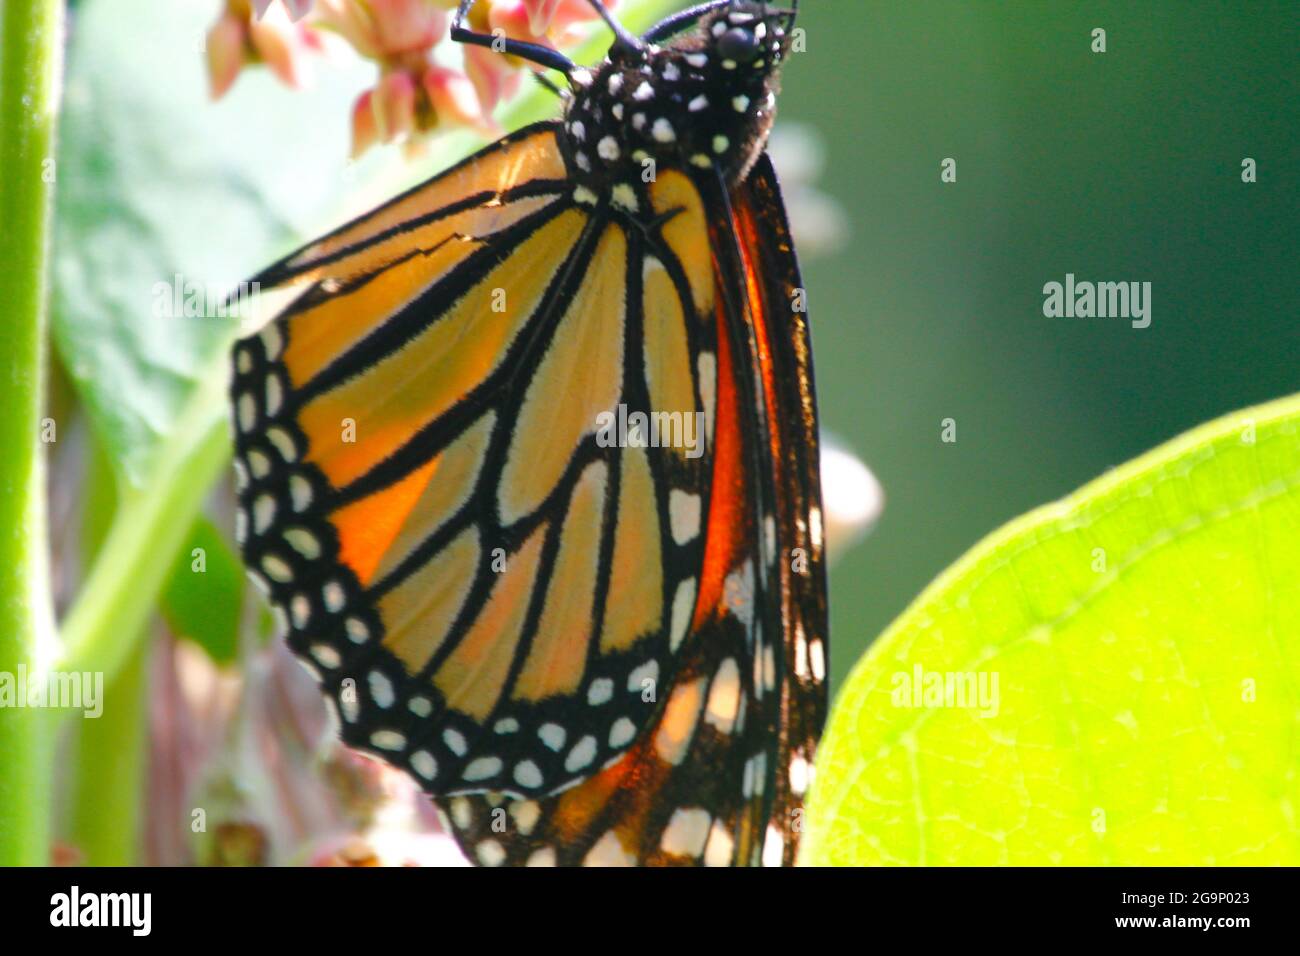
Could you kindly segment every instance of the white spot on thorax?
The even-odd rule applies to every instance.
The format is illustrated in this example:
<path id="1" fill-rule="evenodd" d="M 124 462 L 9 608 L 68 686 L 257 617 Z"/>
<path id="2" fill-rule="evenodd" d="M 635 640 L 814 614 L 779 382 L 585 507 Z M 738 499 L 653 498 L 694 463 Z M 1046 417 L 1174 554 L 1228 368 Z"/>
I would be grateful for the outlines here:
<path id="1" fill-rule="evenodd" d="M 613 204 L 634 213 L 639 210 L 639 202 L 635 190 L 628 183 L 619 183 L 614 186 L 611 192 L 611 197 Z"/>

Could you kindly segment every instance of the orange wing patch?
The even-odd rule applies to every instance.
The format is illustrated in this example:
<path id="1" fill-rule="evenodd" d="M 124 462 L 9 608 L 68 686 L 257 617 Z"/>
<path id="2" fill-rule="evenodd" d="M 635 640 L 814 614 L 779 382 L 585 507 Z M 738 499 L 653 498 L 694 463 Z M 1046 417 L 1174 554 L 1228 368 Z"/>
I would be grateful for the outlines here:
<path id="1" fill-rule="evenodd" d="M 569 249 L 577 240 L 587 217 L 578 211 L 567 211 L 538 230 L 517 248 L 512 256 L 496 268 L 406 344 L 308 403 L 300 412 L 299 423 L 309 439 L 307 458 L 318 466 L 335 487 L 353 482 L 410 440 L 417 431 L 445 413 L 500 364 L 521 330 L 533 317 L 556 270 L 557 250 Z M 359 441 L 345 442 L 337 437 L 346 422 L 354 422 Z"/>
<path id="2" fill-rule="evenodd" d="M 592 629 L 605 498 L 608 485 L 608 466 L 603 462 L 592 462 L 577 481 L 563 528 L 558 552 L 547 587 L 545 604 L 533 643 L 513 692 L 519 699 L 538 700 L 554 695 L 574 692 L 580 685 L 585 673 L 585 662 Z"/>
<path id="3" fill-rule="evenodd" d="M 658 632 L 663 623 L 663 573 L 660 534 L 661 525 L 648 458 L 644 449 L 631 448 L 624 451 L 621 463 L 620 490 L 608 595 L 600 640 L 601 653 L 627 650 L 639 639 Z"/>
<path id="4" fill-rule="evenodd" d="M 480 721 L 487 719 L 503 692 L 510 665 L 521 638 L 530 595 L 536 580 L 546 527 L 536 530 L 519 552 L 509 558 L 506 568 L 474 625 L 433 679 L 434 685 L 446 695 L 448 706 Z"/>
<path id="5" fill-rule="evenodd" d="M 372 272 L 382 267 L 383 258 L 364 258 L 386 248 L 378 239 L 388 233 L 408 229 L 412 223 L 439 216 L 447 208 L 481 196 L 475 209 L 493 215 L 500 207 L 500 196 L 521 185 L 531 183 L 552 183 L 559 193 L 568 177 L 553 131 L 543 129 L 534 133 L 504 138 L 492 147 L 441 175 L 434 180 L 392 201 L 373 213 L 326 236 L 285 260 L 284 268 L 295 271 L 309 268 L 317 261 L 348 252 L 359 257 L 346 271 L 350 273 Z M 308 272 L 306 278 L 315 278 L 320 273 Z"/>
<path id="6" fill-rule="evenodd" d="M 368 584 L 390 550 L 393 540 L 398 536 L 416 503 L 426 491 L 431 477 L 438 465 L 438 459 L 434 459 L 388 488 L 344 507 L 335 512 L 330 519 L 339 536 L 339 561 L 350 568 L 362 584 Z"/>
<path id="7" fill-rule="evenodd" d="M 317 267 L 296 280 L 315 279 L 325 282 L 319 304 L 305 303 L 288 317 L 289 342 L 284 359 L 292 383 L 299 388 L 321 372 L 331 361 L 356 345 L 418 295 L 430 288 L 486 245 L 493 236 L 539 212 L 556 201 L 554 194 L 518 199 L 500 206 L 467 210 L 396 235 L 386 241 Z"/>
<path id="8" fill-rule="evenodd" d="M 499 484 L 499 509 L 504 526 L 534 512 L 555 486 L 582 438 L 596 431 L 599 413 L 613 409 L 621 393 L 623 363 L 624 298 L 627 243 L 621 228 L 610 225 L 602 235 L 584 281 L 570 303 L 550 345 L 529 385 L 515 427 L 515 434 Z"/>
<path id="9" fill-rule="evenodd" d="M 421 574 L 408 577 L 403 583 L 379 599 L 379 612 L 385 628 L 384 646 L 405 665 L 408 672 L 419 673 L 443 643 L 452 624 L 464 603 L 481 558 L 481 543 L 477 529 L 470 528 L 463 532 L 446 547 L 431 558 Z"/>

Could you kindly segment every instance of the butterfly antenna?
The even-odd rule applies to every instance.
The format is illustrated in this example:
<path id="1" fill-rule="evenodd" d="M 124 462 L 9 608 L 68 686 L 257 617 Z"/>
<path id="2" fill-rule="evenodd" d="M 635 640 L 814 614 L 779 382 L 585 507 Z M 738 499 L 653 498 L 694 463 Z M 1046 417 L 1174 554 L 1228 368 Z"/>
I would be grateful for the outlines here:
<path id="1" fill-rule="evenodd" d="M 543 45 L 513 40 L 505 37 L 504 32 L 483 33 L 464 28 L 465 18 L 476 0 L 461 0 L 453 18 L 450 33 L 451 39 L 456 42 L 488 48 L 495 52 L 512 55 L 547 68 L 554 69 L 569 76 L 577 66 L 559 51 Z"/>
<path id="2" fill-rule="evenodd" d="M 587 0 L 600 17 L 604 20 L 616 37 L 614 47 L 637 52 L 641 52 L 644 48 L 641 40 L 627 30 L 607 8 L 601 0 Z"/>
<path id="3" fill-rule="evenodd" d="M 709 1 L 671 15 L 650 29 L 642 38 L 644 42 L 653 43 L 664 39 L 689 27 L 709 12 L 734 4 L 735 0 L 709 0 Z"/>

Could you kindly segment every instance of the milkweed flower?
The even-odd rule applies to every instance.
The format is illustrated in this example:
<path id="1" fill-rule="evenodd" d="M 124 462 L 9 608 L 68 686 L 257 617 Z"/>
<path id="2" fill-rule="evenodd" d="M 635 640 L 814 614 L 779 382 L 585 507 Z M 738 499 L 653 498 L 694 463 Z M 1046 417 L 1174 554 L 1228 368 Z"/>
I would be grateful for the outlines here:
<path id="1" fill-rule="evenodd" d="M 311 11 L 314 0 L 280 0 L 287 11 L 291 20 L 298 21 Z M 265 16 L 274 0 L 252 0 L 256 14 L 259 19 Z"/>
<path id="2" fill-rule="evenodd" d="M 487 126 L 470 79 L 463 72 L 435 63 L 431 55 L 435 46 L 447 36 L 450 12 L 431 0 L 322 0 L 317 17 L 321 25 L 338 33 L 361 55 L 376 62 L 381 74 L 374 87 L 362 93 L 354 104 L 352 119 L 352 152 L 355 157 L 377 143 L 408 141 L 445 123 Z"/>
<path id="3" fill-rule="evenodd" d="M 478 32 L 495 34 L 504 38 L 555 48 L 572 44 L 580 37 L 580 29 L 599 16 L 586 0 L 485 0 L 470 9 L 469 25 Z M 467 46 L 464 51 L 466 72 L 475 87 L 483 113 L 488 116 L 501 101 L 514 94 L 521 80 L 521 66 L 531 66 L 487 48 Z M 617 7 L 618 0 L 603 0 L 604 6 L 612 11 Z"/>
<path id="4" fill-rule="evenodd" d="M 864 538 L 871 531 L 884 509 L 885 497 L 881 484 L 865 463 L 835 436 L 823 433 L 821 441 L 820 473 L 823 501 L 823 519 L 828 564 L 832 564 Z"/>
<path id="5" fill-rule="evenodd" d="M 319 38 L 307 24 L 293 22 L 284 6 L 267 7 L 263 1 L 255 11 L 252 0 L 227 0 L 221 15 L 208 31 L 205 44 L 211 97 L 218 100 L 231 88 L 243 67 L 250 64 L 266 64 L 278 78 L 291 87 L 301 87 L 306 79 L 305 54 L 320 49 Z M 310 0 L 298 0 L 296 11 L 310 6 Z"/>
<path id="6" fill-rule="evenodd" d="M 289 85 L 300 86 L 305 70 L 302 53 L 308 49 L 322 50 L 322 31 L 343 39 L 358 55 L 375 63 L 379 74 L 373 86 L 359 94 L 352 108 L 352 152 L 355 157 L 378 143 L 417 143 L 420 137 L 446 124 L 476 127 L 485 134 L 500 134 L 492 116 L 497 106 L 518 91 L 527 64 L 491 48 L 458 44 L 458 53 L 444 57 L 437 48 L 447 41 L 455 0 L 227 0 L 220 17 L 208 32 L 208 65 L 213 99 L 226 94 L 245 65 L 264 63 Z M 479 0 L 470 9 L 466 25 L 474 31 L 555 48 L 577 40 L 581 28 L 599 16 L 587 0 Z M 614 8 L 618 0 L 603 0 L 606 7 Z"/>
<path id="7" fill-rule="evenodd" d="M 495 49 L 473 45 L 461 45 L 461 71 L 433 64 L 431 52 L 447 33 L 456 0 L 322 0 L 322 20 L 336 27 L 361 55 L 377 61 L 383 75 L 375 88 L 356 102 L 353 117 L 353 155 L 357 155 L 376 142 L 392 142 L 428 132 L 443 122 L 476 126 L 485 134 L 500 135 L 492 116 L 497 106 L 518 92 L 526 64 Z M 555 48 L 574 41 L 579 24 L 589 23 L 598 16 L 587 0 L 479 0 L 469 10 L 465 26 L 476 32 Z M 406 73 L 410 81 L 384 82 L 393 73 Z M 618 0 L 604 0 L 606 7 L 613 8 Z"/>

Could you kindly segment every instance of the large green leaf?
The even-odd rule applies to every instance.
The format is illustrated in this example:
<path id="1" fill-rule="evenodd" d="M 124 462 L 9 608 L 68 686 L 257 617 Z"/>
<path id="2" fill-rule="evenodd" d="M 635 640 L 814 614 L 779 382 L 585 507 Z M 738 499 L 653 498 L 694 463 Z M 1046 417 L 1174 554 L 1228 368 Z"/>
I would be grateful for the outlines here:
<path id="1" fill-rule="evenodd" d="M 162 612 L 173 634 L 195 640 L 217 663 L 232 663 L 236 657 L 244 581 L 243 571 L 238 558 L 217 528 L 205 518 L 200 518 L 191 530 L 187 545 L 178 556 L 162 598 Z"/>
<path id="2" fill-rule="evenodd" d="M 347 166 L 348 109 L 371 71 L 361 64 L 317 70 L 313 89 L 294 92 L 277 83 L 264 68 L 246 71 L 226 98 L 215 104 L 208 99 L 203 47 L 205 31 L 219 10 L 219 4 L 146 0 L 86 0 L 72 14 L 57 179 L 54 335 L 61 355 L 89 409 L 99 436 L 131 486 L 143 484 L 154 454 L 176 427 L 200 377 L 209 375 L 236 329 L 234 320 L 214 315 L 165 314 L 171 288 L 220 291 L 251 274 L 306 230 L 327 223 L 361 177 Z"/>
<path id="3" fill-rule="evenodd" d="M 991 535 L 935 581 L 871 648 L 838 696 L 818 760 L 802 861 L 815 864 L 1299 864 L 1300 854 L 1300 396 L 1219 419 L 1109 473 L 1057 504 L 1034 511 Z M 958 680 L 984 685 L 986 706 L 958 695 Z"/>

